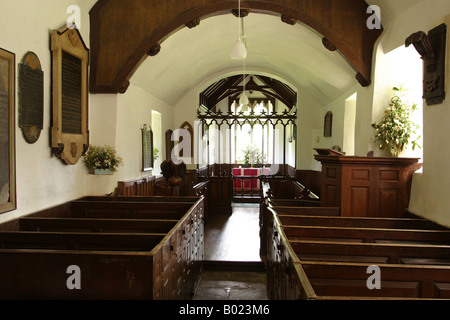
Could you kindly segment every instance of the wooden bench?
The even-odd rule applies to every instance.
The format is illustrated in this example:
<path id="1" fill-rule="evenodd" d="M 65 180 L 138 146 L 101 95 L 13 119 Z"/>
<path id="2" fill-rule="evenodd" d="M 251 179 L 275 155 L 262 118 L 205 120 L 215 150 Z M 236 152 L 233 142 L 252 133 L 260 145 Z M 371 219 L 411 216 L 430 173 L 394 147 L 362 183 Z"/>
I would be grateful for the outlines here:
<path id="1" fill-rule="evenodd" d="M 271 221 L 273 213 L 269 212 L 268 208 L 272 208 L 274 210 L 278 213 L 284 215 L 299 215 L 299 214 L 307 216 L 340 216 L 340 208 L 332 207 L 319 207 L 315 206 L 311 207 L 306 206 L 294 207 L 288 205 L 286 206 L 276 206 L 276 205 L 280 199 L 274 199 L 268 198 L 260 204 L 260 210 L 260 255 L 263 260 L 266 260 L 268 243 L 272 240 L 267 237 L 269 225 L 271 225 Z M 293 200 L 281 200 L 281 202 L 288 202 Z"/>
<path id="2" fill-rule="evenodd" d="M 358 243 L 309 241 L 293 240 L 288 242 L 298 258 L 302 261 L 324 261 L 347 262 L 364 262 L 388 264 L 405 264 L 428 265 L 441 265 L 450 266 L 450 245 L 426 245 L 404 244 L 380 244 Z"/>
<path id="3" fill-rule="evenodd" d="M 320 207 L 320 201 L 308 199 L 281 199 L 269 198 L 268 201 L 270 206 L 275 207 Z"/>
<path id="4" fill-rule="evenodd" d="M 0 292 L 0 299 L 176 299 L 190 299 L 199 281 L 204 244 L 204 197 L 143 197 L 137 198 L 85 197 L 17 219 L 0 227 L 0 288 L 9 288 Z M 74 265 L 79 266 L 81 273 L 81 290 L 72 290 L 68 288 L 66 282 L 69 276 L 67 268 Z"/>
<path id="5" fill-rule="evenodd" d="M 72 209 L 70 212 L 70 217 L 79 218 L 90 218 L 141 219 L 181 219 L 186 212 L 193 205 L 190 203 L 177 202 L 171 203 L 154 203 L 150 206 L 147 202 L 117 201 L 112 202 L 104 201 L 90 201 L 78 200 L 72 202 Z"/>
<path id="6" fill-rule="evenodd" d="M 117 187 L 114 193 L 114 198 L 133 197 L 141 198 L 152 197 L 163 199 L 166 197 L 171 196 L 172 192 L 171 187 L 163 176 L 155 177 L 157 176 L 146 176 L 122 181 L 118 181 Z M 199 181 L 198 173 L 191 170 L 187 174 L 183 182 L 180 195 L 184 197 L 199 197 L 203 196 L 205 198 L 204 205 L 205 218 L 207 217 L 208 211 L 209 187 L 209 181 Z"/>
<path id="7" fill-rule="evenodd" d="M 297 181 L 290 177 L 280 176 L 262 176 L 262 181 L 265 186 L 263 189 L 268 195 L 264 194 L 269 198 L 278 199 L 294 199 L 315 200 L 320 202 L 319 197 L 308 189 L 301 183 Z"/>
<path id="8" fill-rule="evenodd" d="M 381 272 L 381 289 L 377 290 L 376 289 L 370 290 L 367 285 L 369 264 L 357 263 L 337 263 L 315 262 L 303 262 L 301 265 L 315 292 L 315 296 L 310 297 L 310 299 L 329 299 L 333 300 L 340 299 L 367 299 L 371 298 L 398 299 L 446 299 L 450 298 L 450 267 L 434 266 L 402 265 L 379 265 Z"/>
<path id="9" fill-rule="evenodd" d="M 9 231 L 5 232 L 0 232 L 0 249 L 35 249 L 66 250 L 115 251 L 151 251 L 156 245 L 162 241 L 166 234 L 162 233 L 142 234 L 131 234 L 87 233 L 65 232 L 46 232 Z"/>
<path id="10" fill-rule="evenodd" d="M 289 215 L 312 216 L 319 216 L 330 217 L 328 216 L 339 217 L 340 215 L 340 208 L 336 207 L 292 207 L 276 206 L 268 208 L 276 211 L 278 215 Z"/>
<path id="11" fill-rule="evenodd" d="M 159 233 L 157 232 L 168 233 L 177 224 L 178 220 L 174 219 L 123 219 L 89 218 L 68 218 L 46 217 L 27 217 L 19 219 L 20 231 L 39 231 L 43 232 L 47 231 L 72 232 L 123 233 Z"/>
<path id="12" fill-rule="evenodd" d="M 318 215 L 314 216 L 310 215 L 315 210 L 309 210 L 309 213 L 304 210 L 299 210 L 302 214 L 307 213 L 308 215 L 299 215 L 294 211 L 290 211 L 288 215 L 280 208 L 277 212 L 278 218 L 283 225 L 319 226 L 334 227 L 370 228 L 393 229 L 403 229 L 446 230 L 446 228 L 424 219 L 406 218 L 363 218 L 332 216 L 323 216 L 324 210 L 317 210 Z M 331 213 L 331 210 L 326 210 L 330 213 Z"/>
<path id="13" fill-rule="evenodd" d="M 450 230 L 420 230 L 398 229 L 355 228 L 340 228 L 332 227 L 310 226 L 302 226 L 284 225 L 283 230 L 289 240 L 314 239 L 326 241 L 343 241 L 369 243 L 412 243 L 423 244 L 427 243 L 442 244 L 450 243 Z"/>
<path id="14" fill-rule="evenodd" d="M 323 215 L 320 211 L 316 217 L 309 212 L 303 216 L 301 208 L 290 208 L 288 216 L 285 212 L 278 214 L 284 209 L 268 208 L 272 215 L 268 232 L 269 243 L 267 264 L 269 297 L 276 299 L 441 299 L 450 297 L 450 230 L 420 218 L 403 219 L 379 218 L 347 218 Z M 369 277 L 368 268 L 374 265 L 381 269 L 381 290 L 370 290 L 366 284 Z"/>
<path id="15" fill-rule="evenodd" d="M 118 196 L 126 197 L 143 196 L 151 196 L 162 195 L 158 193 L 155 186 L 163 183 L 165 179 L 161 177 L 157 179 L 156 176 L 148 176 L 139 178 L 126 180 L 118 182 L 117 189 L 116 191 Z"/>

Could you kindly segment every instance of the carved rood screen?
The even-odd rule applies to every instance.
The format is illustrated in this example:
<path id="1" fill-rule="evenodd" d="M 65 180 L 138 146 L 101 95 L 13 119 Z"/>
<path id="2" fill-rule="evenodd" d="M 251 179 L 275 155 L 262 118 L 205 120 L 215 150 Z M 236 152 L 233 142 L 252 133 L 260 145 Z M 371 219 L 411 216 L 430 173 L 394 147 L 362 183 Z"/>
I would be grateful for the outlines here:
<path id="1" fill-rule="evenodd" d="M 198 108 L 199 128 L 198 146 L 197 155 L 204 162 L 200 162 L 210 168 L 209 176 L 232 176 L 232 168 L 247 167 L 270 168 L 263 171 L 270 175 L 287 175 L 286 169 L 288 165 L 296 168 L 296 137 L 297 127 L 296 122 L 297 118 L 296 107 L 290 109 L 273 99 L 259 99 L 250 99 L 250 104 L 248 110 L 244 111 L 242 106 L 234 101 L 228 104 L 228 111 L 223 111 L 216 108 L 212 110 L 202 107 Z"/>

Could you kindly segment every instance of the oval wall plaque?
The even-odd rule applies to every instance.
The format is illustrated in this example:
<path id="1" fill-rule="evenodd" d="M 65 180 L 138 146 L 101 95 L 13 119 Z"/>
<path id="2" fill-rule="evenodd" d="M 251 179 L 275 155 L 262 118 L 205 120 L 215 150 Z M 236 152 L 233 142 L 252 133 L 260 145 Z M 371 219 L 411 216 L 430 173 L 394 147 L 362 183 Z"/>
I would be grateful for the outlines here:
<path id="1" fill-rule="evenodd" d="M 19 107 L 19 126 L 22 130 L 23 135 L 26 141 L 31 144 L 35 143 L 39 139 L 43 125 L 43 102 L 44 98 L 43 89 L 43 80 L 44 80 L 42 68 L 39 59 L 35 53 L 31 52 L 27 52 L 22 59 L 18 67 L 19 73 L 18 81 L 19 83 L 18 97 Z"/>

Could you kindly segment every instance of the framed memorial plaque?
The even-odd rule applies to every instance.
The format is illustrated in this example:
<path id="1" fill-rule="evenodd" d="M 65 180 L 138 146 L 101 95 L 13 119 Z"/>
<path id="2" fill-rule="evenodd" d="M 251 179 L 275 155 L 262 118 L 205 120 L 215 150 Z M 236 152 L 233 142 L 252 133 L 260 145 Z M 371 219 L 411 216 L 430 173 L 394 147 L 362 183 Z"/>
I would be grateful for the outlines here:
<path id="1" fill-rule="evenodd" d="M 15 56 L 13 53 L 0 49 L 0 213 L 2 213 L 16 209 L 15 160 Z"/>
<path id="2" fill-rule="evenodd" d="M 22 130 L 23 135 L 26 141 L 31 144 L 35 143 L 39 139 L 43 125 L 43 98 L 44 78 L 43 73 L 39 59 L 33 52 L 27 52 L 24 56 L 18 67 L 18 92 L 19 114 L 19 126 Z"/>
<path id="3" fill-rule="evenodd" d="M 141 128 L 142 134 L 142 171 L 148 171 L 153 170 L 154 163 L 153 148 L 153 133 L 151 127 L 147 125 L 143 125 Z"/>
<path id="4" fill-rule="evenodd" d="M 51 146 L 57 156 L 67 164 L 73 165 L 76 164 L 88 148 L 89 144 L 88 119 L 88 103 L 87 80 L 88 72 L 89 52 L 83 41 L 78 29 L 63 27 L 62 29 L 53 31 L 51 37 L 52 63 L 52 104 L 53 106 L 51 140 Z"/>

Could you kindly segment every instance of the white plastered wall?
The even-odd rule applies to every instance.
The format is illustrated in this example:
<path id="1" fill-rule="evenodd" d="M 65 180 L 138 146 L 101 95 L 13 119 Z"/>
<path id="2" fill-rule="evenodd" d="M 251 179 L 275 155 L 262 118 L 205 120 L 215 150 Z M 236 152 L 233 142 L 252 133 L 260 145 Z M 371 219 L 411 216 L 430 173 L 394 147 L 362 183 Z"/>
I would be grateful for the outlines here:
<path id="1" fill-rule="evenodd" d="M 441 105 L 428 106 L 424 102 L 423 121 L 423 128 L 424 134 L 423 149 L 424 163 L 423 172 L 414 174 L 413 180 L 410 205 L 409 210 L 413 213 L 444 225 L 450 226 L 450 198 L 447 194 L 450 190 L 450 176 L 448 172 L 448 160 L 450 156 L 450 136 L 448 132 L 450 117 L 450 100 L 448 96 Z M 403 45 L 406 38 L 413 33 L 420 31 L 427 32 L 444 22 L 450 25 L 448 0 L 432 0 L 430 1 L 423 1 L 416 5 L 405 9 L 405 11 L 389 23 L 383 35 L 376 57 L 374 83 L 374 93 L 372 115 L 372 121 L 378 121 L 381 106 L 385 106 L 388 96 L 382 92 L 390 85 L 395 76 L 385 69 L 385 54 Z M 446 92 L 449 93 L 450 70 L 448 60 L 450 41 L 447 41 L 447 57 Z"/>
<path id="2" fill-rule="evenodd" d="M 35 144 L 28 144 L 24 139 L 18 124 L 18 98 L 16 94 L 16 172 L 17 209 L 0 215 L 0 223 L 7 221 L 28 213 L 64 202 L 84 195 L 86 187 L 86 174 L 85 167 L 81 162 L 73 166 L 67 166 L 58 159 L 52 155 L 49 142 L 51 111 L 51 53 L 49 43 L 51 30 L 62 28 L 71 14 L 67 12 L 67 8 L 72 5 L 78 5 L 81 10 L 81 25 L 80 32 L 87 46 L 89 47 L 89 18 L 88 13 L 95 1 L 91 0 L 16 0 L 14 1 L 2 1 L 0 15 L 0 47 L 15 54 L 16 64 L 16 92 L 17 94 L 18 83 L 17 78 L 18 70 L 17 66 L 26 52 L 31 51 L 37 54 L 40 60 L 44 74 L 44 126 L 39 139 Z"/>
<path id="3" fill-rule="evenodd" d="M 18 124 L 18 100 L 16 95 L 16 167 L 17 209 L 0 215 L 0 223 L 4 222 L 87 195 L 101 195 L 113 192 L 118 180 L 125 180 L 160 172 L 141 172 L 141 139 L 140 126 L 145 123 L 151 124 L 151 109 L 161 112 L 163 131 L 173 127 L 173 108 L 146 91 L 131 85 L 124 95 L 89 94 L 89 128 L 91 144 L 113 146 L 124 160 L 124 165 L 112 176 L 99 176 L 91 175 L 81 159 L 75 166 L 66 165 L 51 153 L 49 138 L 51 114 L 51 53 L 49 45 L 50 32 L 65 25 L 67 20 L 73 14 L 66 11 L 70 5 L 78 5 L 81 10 L 81 23 L 80 32 L 87 47 L 89 48 L 89 12 L 96 0 L 16 0 L 2 2 L 0 14 L 0 47 L 16 54 L 16 68 L 22 57 L 28 51 L 35 52 L 40 60 L 44 74 L 44 128 L 38 141 L 34 144 L 28 144 L 23 138 Z"/>

